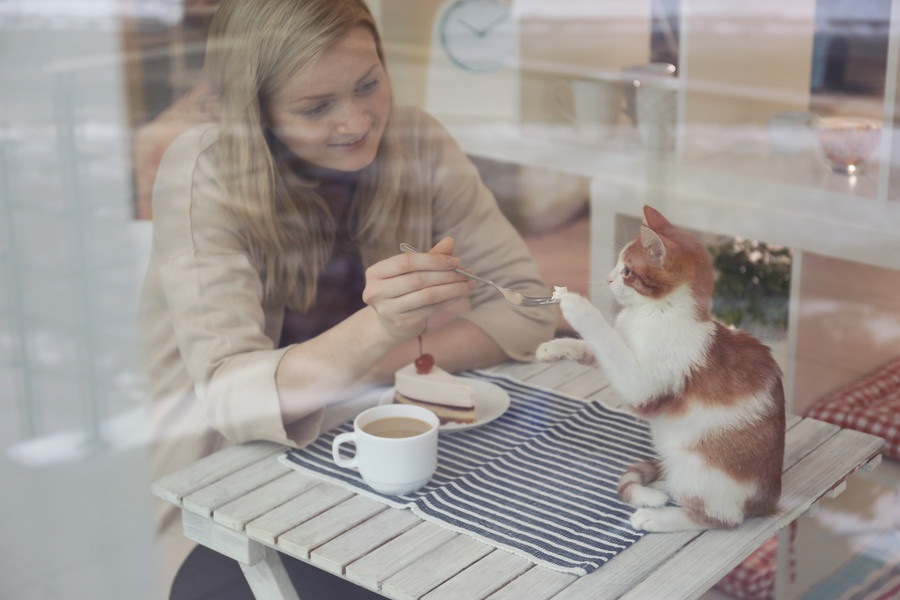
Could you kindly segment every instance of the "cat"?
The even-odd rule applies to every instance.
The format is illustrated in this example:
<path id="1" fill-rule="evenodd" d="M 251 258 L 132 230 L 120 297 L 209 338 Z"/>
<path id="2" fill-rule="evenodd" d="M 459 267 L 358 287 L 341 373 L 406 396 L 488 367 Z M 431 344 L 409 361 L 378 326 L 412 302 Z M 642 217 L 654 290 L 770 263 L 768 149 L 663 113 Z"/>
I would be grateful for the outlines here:
<path id="1" fill-rule="evenodd" d="M 624 247 L 607 281 L 620 308 L 613 327 L 588 300 L 579 294 L 560 290 L 562 314 L 582 339 L 559 338 L 539 345 L 536 352 L 537 361 L 573 360 L 600 367 L 627 408 L 648 422 L 658 460 L 632 465 L 619 479 L 617 491 L 622 500 L 638 507 L 629 521 L 634 529 L 655 532 L 734 528 L 748 518 L 776 513 L 780 497 L 785 437 L 785 415 L 782 373 L 767 347 L 751 335 L 722 325 L 711 317 L 714 273 L 710 257 L 703 245 L 650 206 L 645 206 L 639 236 Z"/>

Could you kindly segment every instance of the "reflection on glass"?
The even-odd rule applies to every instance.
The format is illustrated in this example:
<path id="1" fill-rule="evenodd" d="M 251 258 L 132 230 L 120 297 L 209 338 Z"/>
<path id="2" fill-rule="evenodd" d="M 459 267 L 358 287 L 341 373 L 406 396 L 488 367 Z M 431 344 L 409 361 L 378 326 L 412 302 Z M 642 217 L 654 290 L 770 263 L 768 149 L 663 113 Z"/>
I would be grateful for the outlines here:
<path id="1" fill-rule="evenodd" d="M 651 58 L 651 62 L 669 63 L 678 68 L 680 36 L 679 27 L 681 0 L 653 0 L 652 7 Z"/>
<path id="2" fill-rule="evenodd" d="M 884 91 L 885 71 L 887 64 L 887 54 L 891 0 L 816 0 L 816 20 L 811 78 L 811 90 L 815 93 L 834 93 L 880 97 Z"/>

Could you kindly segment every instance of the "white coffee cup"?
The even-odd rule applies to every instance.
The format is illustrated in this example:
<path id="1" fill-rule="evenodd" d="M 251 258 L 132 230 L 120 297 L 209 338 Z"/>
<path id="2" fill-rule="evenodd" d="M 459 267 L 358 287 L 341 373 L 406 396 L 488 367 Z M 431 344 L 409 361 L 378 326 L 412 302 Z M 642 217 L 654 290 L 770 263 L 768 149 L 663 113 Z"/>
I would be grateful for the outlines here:
<path id="1" fill-rule="evenodd" d="M 562 114 L 583 134 L 595 137 L 604 137 L 614 133 L 622 108 L 622 92 L 621 81 L 592 79 L 573 79 L 559 82 L 557 89 L 556 100 Z"/>
<path id="2" fill-rule="evenodd" d="M 437 466 L 437 449 L 439 420 L 433 412 L 421 407 L 391 404 L 373 407 L 362 412 L 354 420 L 353 431 L 340 434 L 334 438 L 332 445 L 333 460 L 339 467 L 357 469 L 365 482 L 374 490 L 383 494 L 402 495 L 418 490 L 430 480 Z M 340 456 L 340 446 L 346 443 L 355 443 L 355 455 L 351 458 Z"/>

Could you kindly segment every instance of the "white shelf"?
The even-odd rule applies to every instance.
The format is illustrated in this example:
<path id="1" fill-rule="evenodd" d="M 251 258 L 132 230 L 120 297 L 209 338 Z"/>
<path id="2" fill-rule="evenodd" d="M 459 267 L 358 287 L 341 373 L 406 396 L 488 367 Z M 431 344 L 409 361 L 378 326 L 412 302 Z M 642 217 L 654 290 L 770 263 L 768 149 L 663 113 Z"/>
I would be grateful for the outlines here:
<path id="1" fill-rule="evenodd" d="M 469 123 L 447 124 L 453 135 L 468 154 L 525 166 L 549 169 L 593 179 L 592 206 L 595 221 L 613 221 L 616 214 L 639 216 L 643 203 L 656 206 L 673 221 L 700 230 L 743 236 L 835 257 L 900 270 L 900 203 L 877 200 L 878 164 L 854 178 L 830 172 L 814 149 L 794 155 L 774 154 L 765 142 L 748 135 L 716 153 L 684 160 L 648 154 L 628 129 L 605 140 L 603 148 L 579 139 L 578 134 L 566 126 L 524 127 L 506 123 Z M 599 258 L 610 255 L 606 251 L 594 254 Z M 605 244 L 602 237 L 594 243 Z"/>

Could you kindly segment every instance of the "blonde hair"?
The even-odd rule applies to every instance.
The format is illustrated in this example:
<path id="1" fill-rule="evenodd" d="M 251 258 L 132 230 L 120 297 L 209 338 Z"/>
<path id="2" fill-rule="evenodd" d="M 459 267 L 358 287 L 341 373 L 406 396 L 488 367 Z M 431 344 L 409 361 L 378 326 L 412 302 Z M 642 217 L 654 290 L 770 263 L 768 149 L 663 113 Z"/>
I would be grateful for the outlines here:
<path id="1" fill-rule="evenodd" d="M 313 190 L 314 182 L 301 180 L 282 162 L 266 140 L 266 106 L 272 95 L 295 73 L 356 27 L 365 26 L 372 32 L 381 62 L 385 64 L 382 45 L 373 16 L 362 0 L 224 0 L 211 23 L 204 74 L 219 93 L 221 105 L 219 148 L 229 205 L 237 220 L 251 260 L 261 272 L 265 299 L 282 302 L 301 311 L 311 306 L 316 298 L 316 282 L 329 257 L 333 243 L 335 226 L 326 201 Z M 359 226 L 356 234 L 366 265 L 395 252 L 398 239 L 421 239 L 410 191 L 416 187 L 403 180 L 406 158 L 392 114 L 389 119 L 374 162 L 364 169 L 354 200 Z"/>

